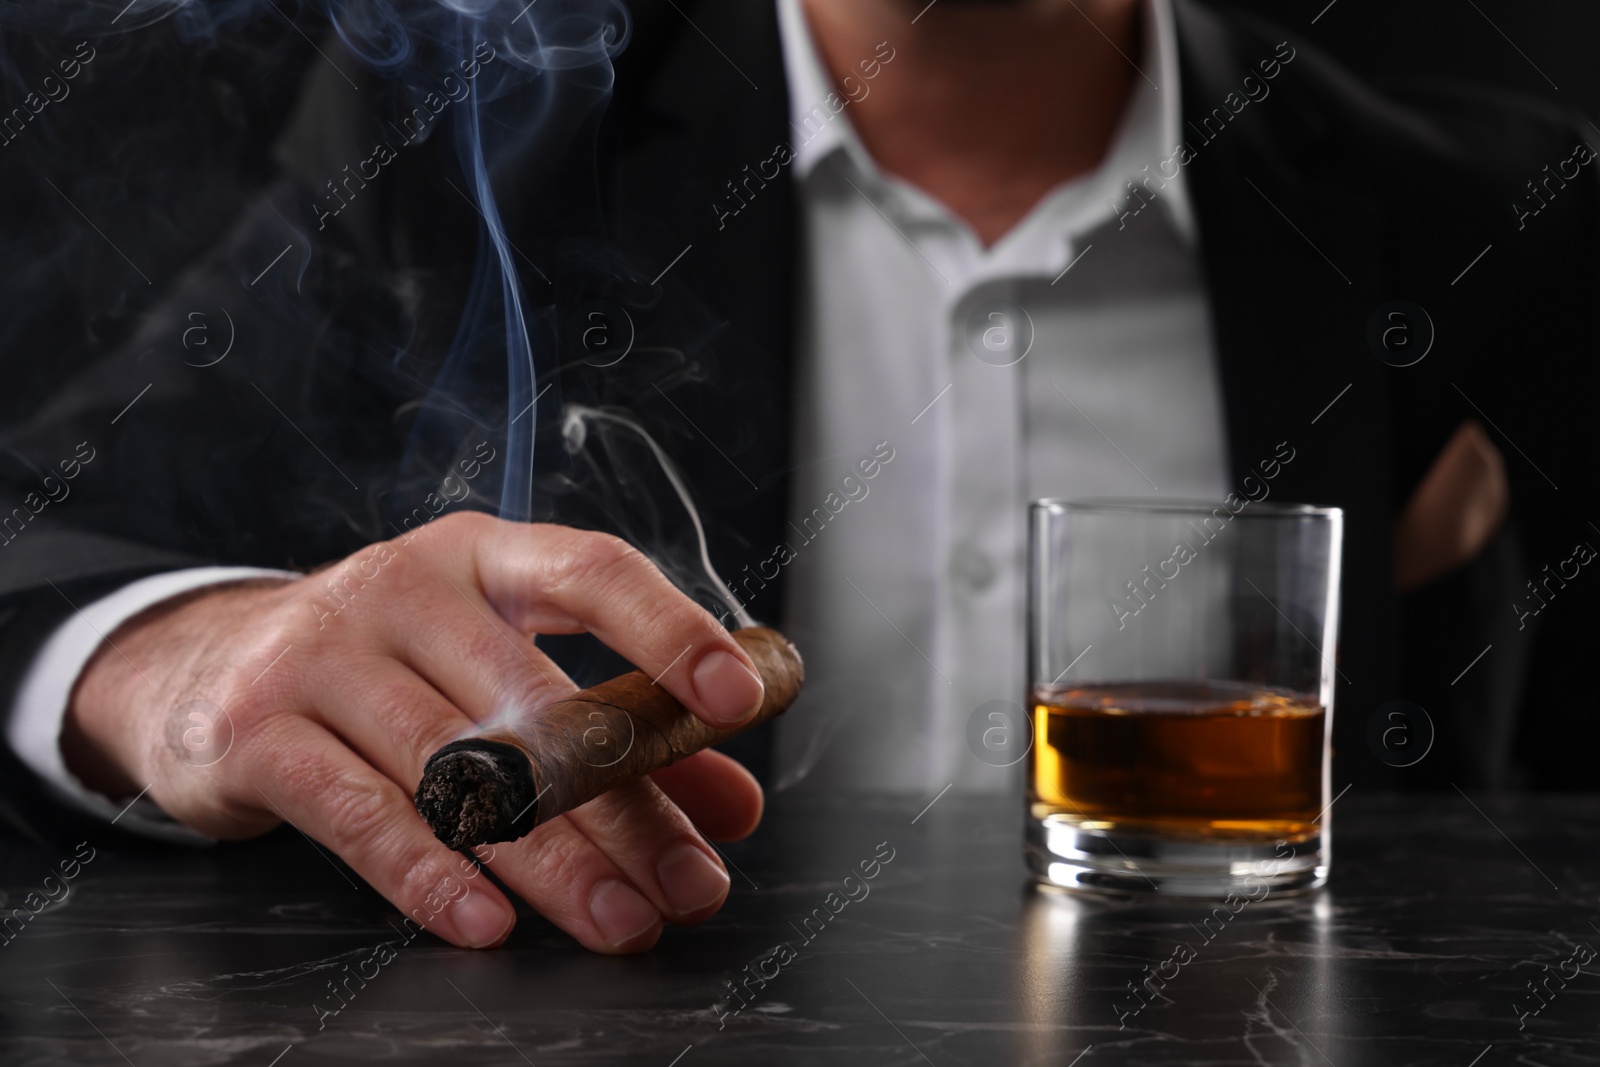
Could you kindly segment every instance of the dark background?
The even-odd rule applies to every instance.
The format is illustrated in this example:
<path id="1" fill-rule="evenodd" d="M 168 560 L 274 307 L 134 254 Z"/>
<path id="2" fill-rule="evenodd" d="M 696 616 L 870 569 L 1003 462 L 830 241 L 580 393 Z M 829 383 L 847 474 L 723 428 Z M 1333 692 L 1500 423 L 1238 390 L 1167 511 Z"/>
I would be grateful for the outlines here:
<path id="1" fill-rule="evenodd" d="M 1456 78 L 1509 88 L 1594 116 L 1600 115 L 1600 5 L 1572 0 L 1382 0 L 1335 0 L 1330 9 L 1328 0 L 1220 0 L 1212 7 L 1248 12 L 1297 33 L 1333 54 L 1355 71 L 1376 81 L 1412 76 Z M 1600 131 L 1594 131 L 1594 143 L 1600 146 Z"/>

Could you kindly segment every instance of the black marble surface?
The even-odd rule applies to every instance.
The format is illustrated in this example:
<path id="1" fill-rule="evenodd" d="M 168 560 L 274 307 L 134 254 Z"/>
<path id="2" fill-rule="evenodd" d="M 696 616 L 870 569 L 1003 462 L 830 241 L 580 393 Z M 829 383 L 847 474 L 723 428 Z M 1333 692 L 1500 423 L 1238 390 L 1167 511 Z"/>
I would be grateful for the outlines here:
<path id="1" fill-rule="evenodd" d="M 9 1064 L 257 1065 L 362 1063 L 704 1066 L 710 1064 L 1031 1064 L 1558 1065 L 1600 1063 L 1600 958 L 1577 964 L 1600 938 L 1600 799 L 1588 797 L 1382 796 L 1350 791 L 1334 808 L 1335 870 L 1328 888 L 1301 898 L 1268 897 L 1203 926 L 1216 903 L 1162 905 L 1094 900 L 1032 890 L 1020 861 L 1020 801 L 944 796 L 918 818 L 927 798 L 778 796 L 755 839 L 725 848 L 737 871 L 726 909 L 701 928 L 670 929 L 652 953 L 625 959 L 593 956 L 530 914 L 503 949 L 474 954 L 420 938 L 403 944 L 396 912 L 287 828 L 255 843 L 194 851 L 101 848 L 67 890 L 0 946 L 0 1059 Z M 8 840 L 0 867 L 8 914 L 72 853 Z M 808 941 L 797 927 L 861 861 L 891 850 L 894 858 L 825 925 Z M 1128 986 L 1173 956 L 1181 943 L 1194 953 L 1136 1015 Z M 377 975 L 339 1003 L 327 989 L 350 965 Z M 732 1014 L 728 987 L 758 970 L 774 977 L 748 983 L 748 1006 Z M 368 962 L 383 941 L 401 944 L 387 963 Z M 1551 990 L 1536 1001 L 1529 980 Z"/>

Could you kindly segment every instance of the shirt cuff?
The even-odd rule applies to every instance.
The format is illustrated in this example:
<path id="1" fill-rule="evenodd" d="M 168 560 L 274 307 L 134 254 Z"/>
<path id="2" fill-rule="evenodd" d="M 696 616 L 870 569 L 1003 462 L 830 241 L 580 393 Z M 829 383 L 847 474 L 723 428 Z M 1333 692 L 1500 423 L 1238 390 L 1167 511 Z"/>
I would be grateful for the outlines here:
<path id="1" fill-rule="evenodd" d="M 131 583 L 77 611 L 53 632 L 35 657 L 20 685 L 6 725 L 6 738 L 12 750 L 62 802 L 138 834 L 179 843 L 208 844 L 216 840 L 180 824 L 142 794 L 125 807 L 84 785 L 66 766 L 58 744 L 71 692 L 84 668 L 106 637 L 127 620 L 164 600 L 209 585 L 263 577 L 302 577 L 296 572 L 244 567 L 201 567 L 158 574 Z"/>

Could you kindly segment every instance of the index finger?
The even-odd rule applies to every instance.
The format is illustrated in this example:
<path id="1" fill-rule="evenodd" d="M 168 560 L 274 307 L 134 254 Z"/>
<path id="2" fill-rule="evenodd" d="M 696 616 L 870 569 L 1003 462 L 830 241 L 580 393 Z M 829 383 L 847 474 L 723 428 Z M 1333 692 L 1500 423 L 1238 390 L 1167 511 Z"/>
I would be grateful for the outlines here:
<path id="1" fill-rule="evenodd" d="M 616 537 L 554 525 L 506 523 L 475 541 L 473 558 L 481 589 L 502 617 L 525 633 L 565 633 L 588 631 L 649 675 L 706 723 L 723 729 L 745 722 L 760 709 L 765 689 L 750 657 L 715 618 L 676 587 L 645 555 Z"/>

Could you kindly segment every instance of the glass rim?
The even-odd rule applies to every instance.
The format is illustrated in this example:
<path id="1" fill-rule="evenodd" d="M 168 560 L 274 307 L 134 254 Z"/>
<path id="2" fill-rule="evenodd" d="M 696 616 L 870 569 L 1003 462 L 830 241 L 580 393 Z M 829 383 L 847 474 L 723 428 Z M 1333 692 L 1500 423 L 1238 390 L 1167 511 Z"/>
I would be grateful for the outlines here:
<path id="1" fill-rule="evenodd" d="M 1131 515 L 1148 514 L 1210 514 L 1218 507 L 1226 508 L 1225 501 L 1219 500 L 1092 497 L 1081 498 L 1044 497 L 1032 500 L 1030 510 L 1057 513 L 1118 513 Z M 1342 518 L 1343 509 L 1337 506 L 1294 503 L 1249 501 L 1247 506 L 1229 514 L 1234 518 Z"/>

